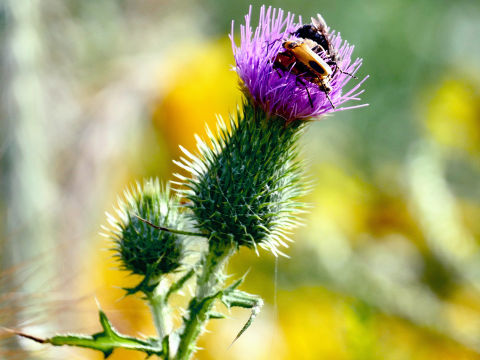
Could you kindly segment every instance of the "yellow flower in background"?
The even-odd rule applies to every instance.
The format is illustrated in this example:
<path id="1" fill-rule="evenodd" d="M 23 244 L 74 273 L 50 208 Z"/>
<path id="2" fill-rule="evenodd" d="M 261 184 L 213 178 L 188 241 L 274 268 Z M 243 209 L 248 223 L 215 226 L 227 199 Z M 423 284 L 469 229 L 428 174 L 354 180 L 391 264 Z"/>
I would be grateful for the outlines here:
<path id="1" fill-rule="evenodd" d="M 164 65 L 175 75 L 168 87 L 165 94 L 154 103 L 153 121 L 166 140 L 173 159 L 179 157 L 178 145 L 181 145 L 190 151 L 196 151 L 196 142 L 193 135 L 197 134 L 201 136 L 205 135 L 205 123 L 214 130 L 216 122 L 216 114 L 220 114 L 224 119 L 228 119 L 229 113 L 234 114 L 237 105 L 241 104 L 241 95 L 238 84 L 238 78 L 235 72 L 231 70 L 234 62 L 229 41 L 222 40 L 198 44 L 178 49 L 179 52 L 185 51 L 184 61 Z"/>
<path id="2" fill-rule="evenodd" d="M 426 116 L 426 126 L 432 138 L 442 145 L 459 149 L 466 151 L 472 155 L 478 154 L 480 150 L 480 90 L 467 80 L 461 79 L 450 79 L 444 81 L 434 95 L 429 104 Z"/>
<path id="3" fill-rule="evenodd" d="M 313 174 L 315 181 L 315 188 L 310 199 L 313 204 L 312 219 L 309 223 L 313 224 L 317 218 L 321 218 L 334 223 L 347 235 L 350 241 L 354 242 L 363 234 L 368 234 L 380 238 L 392 233 L 403 233 L 413 239 L 419 238 L 418 228 L 408 209 L 404 199 L 385 193 L 358 175 L 353 174 L 334 164 L 323 163 L 321 167 L 317 168 Z"/>

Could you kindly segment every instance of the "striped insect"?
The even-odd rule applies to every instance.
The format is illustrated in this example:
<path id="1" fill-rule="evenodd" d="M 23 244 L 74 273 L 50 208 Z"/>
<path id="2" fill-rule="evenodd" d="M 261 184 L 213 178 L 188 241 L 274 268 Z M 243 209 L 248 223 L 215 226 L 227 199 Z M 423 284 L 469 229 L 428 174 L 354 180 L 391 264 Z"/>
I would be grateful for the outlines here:
<path id="1" fill-rule="evenodd" d="M 278 54 L 274 62 L 274 67 L 285 71 L 289 71 L 296 75 L 299 83 L 305 86 L 311 107 L 313 108 L 313 102 L 307 87 L 304 81 L 305 80 L 318 85 L 319 89 L 324 92 L 333 109 L 335 107 L 329 95 L 332 90 L 330 83 L 333 73 L 333 71 L 326 61 L 318 54 L 313 51 L 307 42 L 303 41 L 293 41 L 289 40 L 282 44 L 283 51 Z"/>

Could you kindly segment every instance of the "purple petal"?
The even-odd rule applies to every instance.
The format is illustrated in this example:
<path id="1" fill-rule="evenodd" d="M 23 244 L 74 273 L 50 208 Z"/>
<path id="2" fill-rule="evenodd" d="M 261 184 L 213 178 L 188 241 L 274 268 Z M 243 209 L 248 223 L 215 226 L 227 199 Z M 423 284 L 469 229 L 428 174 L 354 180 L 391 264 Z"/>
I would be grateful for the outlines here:
<path id="1" fill-rule="evenodd" d="M 329 94 L 335 108 L 331 106 L 324 91 L 316 84 L 309 81 L 303 81 L 304 85 L 299 83 L 297 75 L 290 73 L 284 73 L 273 68 L 273 62 L 278 53 L 282 51 L 282 43 L 288 39 L 297 39 L 292 34 L 302 25 L 301 16 L 295 24 L 294 14 L 289 13 L 285 14 L 283 10 L 261 6 L 258 26 L 253 30 L 251 24 L 251 18 L 252 6 L 245 17 L 245 25 L 240 25 L 240 47 L 234 42 L 234 25 L 233 21 L 230 37 L 236 64 L 235 69 L 242 81 L 247 96 L 257 105 L 263 108 L 267 114 L 280 116 L 289 121 L 297 119 L 311 119 L 331 112 L 366 106 L 364 104 L 338 108 L 338 106 L 348 101 L 359 101 L 358 97 L 363 91 L 356 92 L 367 77 L 360 81 L 351 89 L 343 93 L 343 89 L 353 77 L 338 71 L 330 81 L 332 90 Z M 346 72 L 355 74 L 361 66 L 362 60 L 357 58 L 352 62 L 351 58 L 354 48 L 341 38 L 340 34 L 332 31 L 330 39 L 338 54 L 338 66 Z M 310 93 L 311 103 L 308 96 Z"/>

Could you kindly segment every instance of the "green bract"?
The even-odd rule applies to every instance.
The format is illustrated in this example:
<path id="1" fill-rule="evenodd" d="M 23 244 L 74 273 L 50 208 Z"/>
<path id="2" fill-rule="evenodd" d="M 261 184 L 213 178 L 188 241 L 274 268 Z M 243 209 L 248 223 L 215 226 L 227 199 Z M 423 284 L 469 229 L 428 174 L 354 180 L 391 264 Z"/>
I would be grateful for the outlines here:
<path id="1" fill-rule="evenodd" d="M 297 224 L 297 214 L 301 205 L 296 199 L 304 192 L 304 186 L 300 183 L 301 171 L 297 157 L 297 141 L 305 123 L 301 121 L 286 122 L 284 118 L 266 115 L 261 109 L 246 102 L 237 115 L 237 120 L 231 120 L 231 130 L 227 128 L 220 118 L 217 137 L 207 128 L 211 146 L 198 139 L 200 154 L 194 155 L 182 148 L 184 152 L 189 158 L 176 163 L 193 174 L 189 179 L 178 175 L 189 189 L 181 193 L 191 201 L 189 205 L 197 228 L 209 238 L 209 242 L 220 248 L 244 246 L 255 248 L 259 245 L 277 254 L 279 245 L 284 245 L 285 231 Z"/>
<path id="2" fill-rule="evenodd" d="M 112 233 L 116 245 L 115 250 L 120 261 L 121 267 L 135 274 L 142 275 L 152 280 L 157 278 L 161 275 L 170 273 L 179 269 L 183 262 L 185 251 L 185 246 L 181 235 L 165 231 L 159 231 L 137 217 L 139 217 L 157 225 L 178 229 L 181 229 L 184 223 L 183 214 L 180 212 L 178 198 L 170 195 L 169 187 L 162 188 L 158 180 L 146 180 L 142 186 L 137 183 L 136 189 L 128 190 L 124 193 L 125 200 L 120 201 L 118 212 L 119 219 L 109 218 L 110 222 L 113 227 Z"/>

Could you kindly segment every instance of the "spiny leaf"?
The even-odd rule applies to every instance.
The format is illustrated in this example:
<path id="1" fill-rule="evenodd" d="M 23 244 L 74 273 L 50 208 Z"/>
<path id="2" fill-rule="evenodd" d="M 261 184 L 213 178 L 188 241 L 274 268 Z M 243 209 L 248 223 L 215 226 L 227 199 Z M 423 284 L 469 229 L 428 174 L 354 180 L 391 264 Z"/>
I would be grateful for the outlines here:
<path id="1" fill-rule="evenodd" d="M 181 289 L 186 282 L 187 281 L 195 274 L 195 270 L 193 269 L 192 269 L 189 271 L 182 277 L 170 287 L 166 295 L 166 300 L 168 299 L 170 295 L 171 295 L 175 292 Z"/>
<path id="2" fill-rule="evenodd" d="M 228 307 L 236 307 L 249 308 L 251 309 L 251 313 L 249 318 L 237 335 L 230 346 L 247 330 L 262 308 L 264 303 L 262 299 L 256 295 L 250 294 L 239 290 L 235 290 L 227 294 L 224 294 L 221 299 L 224 304 Z"/>
<path id="3" fill-rule="evenodd" d="M 234 290 L 222 294 L 221 300 L 228 308 L 233 307 L 252 308 L 257 306 L 258 302 L 263 300 L 256 295 L 250 294 L 240 290 Z"/>
<path id="4" fill-rule="evenodd" d="M 259 296 L 255 295 L 236 289 L 235 289 L 244 278 L 244 277 L 235 282 L 235 283 L 223 291 L 222 295 L 221 300 L 228 308 L 233 307 L 238 307 L 251 309 L 251 314 L 249 318 L 237 335 L 230 346 L 246 331 L 256 317 L 260 311 L 263 305 L 263 300 Z"/>
<path id="5" fill-rule="evenodd" d="M 207 314 L 208 318 L 211 319 L 225 319 L 226 317 L 225 315 L 219 312 L 213 311 L 209 311 Z"/>
<path id="6" fill-rule="evenodd" d="M 20 336 L 27 338 L 40 343 L 49 343 L 55 346 L 63 346 L 65 345 L 81 347 L 101 351 L 106 359 L 109 357 L 115 349 L 120 348 L 135 350 L 143 352 L 149 356 L 153 355 L 164 356 L 164 351 L 163 347 L 158 347 L 154 339 L 143 340 L 128 336 L 122 335 L 115 330 L 103 311 L 99 309 L 99 315 L 100 321 L 103 331 L 90 336 L 86 335 L 76 335 L 72 334 L 64 335 L 57 335 L 50 338 L 44 339 L 20 332 L 15 332 Z"/>
<path id="7" fill-rule="evenodd" d="M 245 276 L 243 276 L 237 280 L 232 284 L 223 290 L 223 294 L 227 294 L 233 291 L 239 286 L 242 284 L 245 278 L 248 273 L 248 272 L 243 275 Z"/>

